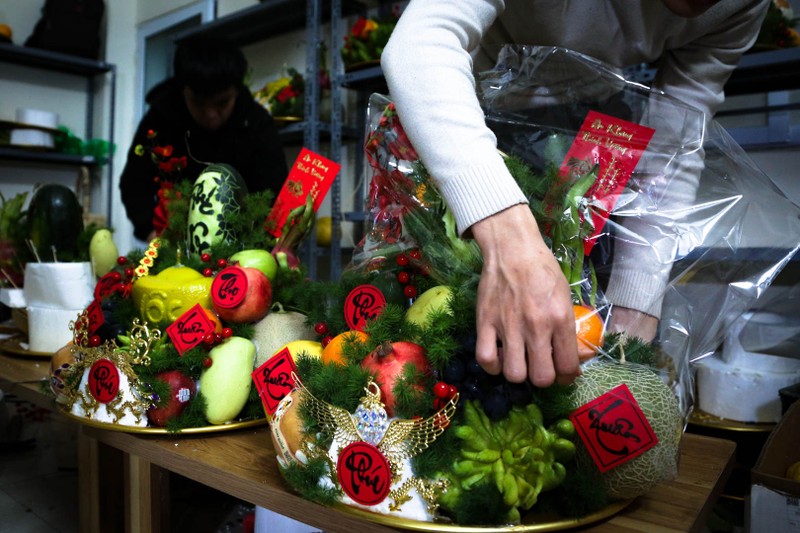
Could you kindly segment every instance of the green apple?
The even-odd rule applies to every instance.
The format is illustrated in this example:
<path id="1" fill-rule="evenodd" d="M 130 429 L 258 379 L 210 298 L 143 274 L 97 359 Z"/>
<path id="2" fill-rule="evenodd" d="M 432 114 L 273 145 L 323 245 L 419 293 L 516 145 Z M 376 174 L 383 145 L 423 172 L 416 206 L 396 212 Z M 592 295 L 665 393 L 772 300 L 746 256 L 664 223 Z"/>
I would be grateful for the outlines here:
<path id="1" fill-rule="evenodd" d="M 232 255 L 229 259 L 229 263 L 238 262 L 239 266 L 253 268 L 259 270 L 266 275 L 270 282 L 274 281 L 278 267 L 277 262 L 269 251 L 261 249 L 250 249 L 243 250 Z"/>
<path id="2" fill-rule="evenodd" d="M 435 311 L 443 311 L 452 314 L 452 311 L 449 305 L 449 301 L 452 295 L 450 287 L 439 285 L 431 288 L 420 295 L 409 308 L 406 312 L 405 316 L 405 320 L 423 327 L 428 327 L 431 313 Z"/>
<path id="3" fill-rule="evenodd" d="M 199 382 L 200 386 L 200 393 L 205 399 L 205 412 L 206 418 L 210 424 L 219 425 L 233 420 L 241 411 L 248 399 L 252 382 L 251 375 L 256 352 L 256 348 L 252 341 L 242 337 L 232 336 L 210 350 L 208 354 L 211 360 L 211 366 L 202 371 Z"/>

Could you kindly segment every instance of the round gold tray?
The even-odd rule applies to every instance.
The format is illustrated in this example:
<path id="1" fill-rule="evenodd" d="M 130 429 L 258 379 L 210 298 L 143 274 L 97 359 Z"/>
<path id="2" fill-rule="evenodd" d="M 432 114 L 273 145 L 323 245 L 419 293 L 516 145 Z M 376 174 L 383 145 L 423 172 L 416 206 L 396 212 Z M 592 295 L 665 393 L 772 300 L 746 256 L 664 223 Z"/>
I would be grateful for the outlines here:
<path id="1" fill-rule="evenodd" d="M 0 351 L 11 354 L 20 356 L 36 358 L 38 359 L 45 358 L 50 359 L 53 353 L 48 352 L 39 352 L 28 350 L 21 345 L 27 341 L 26 336 L 14 336 L 0 341 Z"/>
<path id="2" fill-rule="evenodd" d="M 775 427 L 775 423 L 742 422 L 721 418 L 699 410 L 695 409 L 690 416 L 688 422 L 694 425 L 707 428 L 731 431 L 748 432 L 770 432 Z"/>
<path id="3" fill-rule="evenodd" d="M 303 117 L 297 116 L 273 116 L 273 121 L 278 125 L 284 125 L 292 123 L 295 123 L 303 121 Z"/>
<path id="4" fill-rule="evenodd" d="M 612 517 L 628 506 L 634 499 L 615 502 L 596 512 L 580 519 L 569 519 L 546 516 L 532 512 L 523 516 L 522 523 L 516 525 L 496 526 L 467 526 L 445 523 L 427 522 L 386 515 L 372 512 L 359 508 L 344 505 L 336 506 L 342 511 L 379 524 L 408 530 L 432 532 L 475 533 L 534 533 L 560 531 L 586 526 Z"/>
<path id="5" fill-rule="evenodd" d="M 231 422 L 226 424 L 205 426 L 201 427 L 185 428 L 177 432 L 171 432 L 164 428 L 127 426 L 118 424 L 105 423 L 72 414 L 59 405 L 58 409 L 61 414 L 74 421 L 91 427 L 113 431 L 145 435 L 163 435 L 176 436 L 206 434 L 220 433 L 242 429 L 258 427 L 267 424 L 266 418 Z"/>

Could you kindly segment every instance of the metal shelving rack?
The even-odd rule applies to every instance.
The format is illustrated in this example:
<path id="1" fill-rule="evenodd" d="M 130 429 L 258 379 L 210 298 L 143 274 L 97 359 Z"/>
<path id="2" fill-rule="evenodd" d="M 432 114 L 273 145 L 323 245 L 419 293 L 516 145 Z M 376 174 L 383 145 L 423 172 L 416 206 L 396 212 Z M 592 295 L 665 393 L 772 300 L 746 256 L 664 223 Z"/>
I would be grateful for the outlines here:
<path id="1" fill-rule="evenodd" d="M 224 36 L 241 46 L 250 44 L 293 31 L 304 29 L 307 43 L 305 73 L 305 118 L 302 122 L 283 127 L 280 133 L 285 142 L 296 142 L 302 133 L 302 144 L 311 151 L 320 152 L 320 138 L 330 141 L 328 157 L 336 162 L 341 160 L 343 134 L 348 132 L 343 123 L 341 108 L 343 81 L 342 68 L 338 37 L 330 39 L 332 62 L 331 66 L 332 84 L 331 93 L 332 115 L 329 123 L 321 121 L 319 117 L 320 91 L 316 81 L 319 64 L 319 47 L 323 41 L 323 23 L 330 22 L 330 35 L 337 36 L 341 33 L 342 16 L 365 10 L 364 2 L 356 0 L 306 0 L 303 6 L 296 0 L 265 0 L 257 5 L 243 9 L 192 29 L 177 36 L 177 41 L 196 36 Z M 332 233 L 330 251 L 330 279 L 337 279 L 341 273 L 341 181 L 338 175 L 329 192 L 332 212 Z M 317 258 L 328 250 L 317 246 L 315 232 L 311 233 L 302 246 L 301 255 L 312 279 L 317 278 Z"/>
<path id="2" fill-rule="evenodd" d="M 114 118 L 116 75 L 116 66 L 108 63 L 60 53 L 17 45 L 1 43 L 0 48 L 0 61 L 45 71 L 58 72 L 83 77 L 86 81 L 86 127 L 84 133 L 86 139 L 93 138 L 93 126 L 95 99 L 97 88 L 96 79 L 102 75 L 109 75 L 110 102 L 109 106 L 108 141 L 110 146 L 114 147 Z M 0 148 L 0 160 L 29 162 L 56 165 L 66 165 L 95 169 L 102 163 L 92 156 L 74 155 L 40 151 L 33 151 L 9 146 Z M 109 157 L 107 162 L 106 203 L 106 219 L 110 224 L 112 211 L 112 194 L 113 158 Z"/>

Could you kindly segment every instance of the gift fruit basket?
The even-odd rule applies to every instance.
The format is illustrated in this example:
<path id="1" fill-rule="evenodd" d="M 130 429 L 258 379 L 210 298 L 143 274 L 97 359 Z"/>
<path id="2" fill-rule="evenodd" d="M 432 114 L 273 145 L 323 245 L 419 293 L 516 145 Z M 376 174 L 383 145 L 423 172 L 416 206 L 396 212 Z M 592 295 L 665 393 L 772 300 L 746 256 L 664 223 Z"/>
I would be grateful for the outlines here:
<path id="1" fill-rule="evenodd" d="M 277 197 L 270 191 L 250 193 L 236 169 L 224 164 L 209 164 L 194 181 L 175 181 L 161 191 L 156 215 L 165 222 L 159 237 L 151 241 L 147 250 L 133 250 L 129 255 L 108 257 L 110 236 L 108 229 L 96 232 L 90 245 L 93 264 L 108 264 L 98 275 L 89 303 L 72 320 L 73 339 L 52 356 L 50 387 L 62 411 L 81 422 L 121 431 L 185 433 L 212 432 L 265 423 L 263 406 L 250 376 L 255 368 L 284 345 L 311 351 L 320 344 L 302 314 L 281 305 L 283 291 L 304 282 L 305 272 L 296 252 L 313 225 L 315 214 L 328 188 L 320 187 L 320 172 L 309 182 L 304 181 L 307 172 L 294 165 L 285 189 Z M 304 165 L 332 163 L 304 149 L 301 155 Z"/>
<path id="2" fill-rule="evenodd" d="M 538 388 L 487 373 L 475 360 L 476 305 L 482 260 L 477 244 L 457 234 L 453 215 L 404 131 L 391 99 L 378 94 L 370 98 L 365 153 L 371 179 L 368 196 L 368 228 L 341 280 L 309 283 L 291 295 L 291 305 L 305 311 L 323 347 L 321 353 L 277 353 L 252 375 L 264 402 L 279 466 L 288 484 L 306 498 L 401 528 L 530 528 L 580 526 L 615 512 L 656 485 L 677 476 L 682 432 L 694 401 L 692 364 L 712 353 L 720 338 L 722 318 L 751 304 L 798 249 L 798 209 L 750 161 L 719 125 L 672 98 L 629 81 L 596 60 L 558 48 L 506 47 L 495 68 L 477 78 L 486 117 L 507 162 L 572 290 L 582 374 L 572 384 Z M 608 323 L 618 305 L 613 276 L 637 274 L 649 306 L 679 300 L 660 311 L 661 328 L 657 343 L 609 331 Z M 782 225 L 759 227 L 770 243 L 752 251 L 754 260 L 737 261 L 746 225 L 762 224 L 769 213 Z M 685 281 L 702 275 L 720 286 L 715 301 L 697 301 L 681 290 Z"/>

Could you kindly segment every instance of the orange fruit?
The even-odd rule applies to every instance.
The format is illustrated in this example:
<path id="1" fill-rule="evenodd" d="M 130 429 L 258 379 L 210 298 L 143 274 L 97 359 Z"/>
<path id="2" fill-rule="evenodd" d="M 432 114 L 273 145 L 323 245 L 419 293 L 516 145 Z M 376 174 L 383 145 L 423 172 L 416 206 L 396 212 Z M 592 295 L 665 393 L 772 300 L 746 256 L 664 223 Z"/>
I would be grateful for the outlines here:
<path id="1" fill-rule="evenodd" d="M 335 363 L 343 366 L 347 364 L 343 354 L 343 346 L 345 342 L 352 343 L 352 342 L 365 343 L 369 336 L 365 333 L 357 330 L 349 330 L 334 336 L 328 344 L 323 349 L 321 357 L 323 363 L 328 364 Z"/>
<path id="2" fill-rule="evenodd" d="M 576 335 L 578 343 L 578 353 L 580 361 L 585 361 L 595 356 L 603 345 L 604 329 L 604 323 L 598 311 L 590 307 L 583 305 L 574 305 L 573 310 L 575 318 L 576 330 Z"/>
<path id="3" fill-rule="evenodd" d="M 214 324 L 214 333 L 221 333 L 223 328 L 221 320 L 217 314 L 213 310 L 205 309 L 207 308 L 202 308 L 205 312 L 208 317 Z"/>

